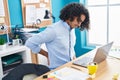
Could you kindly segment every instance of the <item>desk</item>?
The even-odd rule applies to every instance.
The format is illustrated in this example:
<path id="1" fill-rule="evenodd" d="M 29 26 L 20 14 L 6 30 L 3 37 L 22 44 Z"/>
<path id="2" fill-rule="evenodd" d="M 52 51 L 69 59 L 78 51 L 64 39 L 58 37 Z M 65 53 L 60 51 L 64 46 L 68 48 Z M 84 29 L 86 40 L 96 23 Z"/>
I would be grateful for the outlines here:
<path id="1" fill-rule="evenodd" d="M 113 74 L 118 73 L 120 74 L 120 60 L 110 57 L 107 58 L 107 59 L 102 62 L 98 65 L 98 69 L 96 75 L 96 77 L 92 80 L 112 80 Z M 64 65 L 59 67 L 54 70 L 51 71 L 45 74 L 48 74 L 55 71 L 67 66 L 70 67 L 74 67 L 78 68 L 82 71 L 86 73 L 87 73 L 87 69 L 86 68 L 75 65 L 72 64 L 73 61 L 72 61 L 68 63 L 67 63 Z M 78 58 L 76 59 L 78 59 L 92 53 L 92 52 L 95 50 L 91 51 L 84 55 Z M 45 80 L 47 79 L 42 79 L 42 76 L 38 77 L 35 79 L 33 80 Z M 53 80 L 57 80 L 59 79 L 55 79 Z M 118 79 L 119 80 L 120 80 L 120 78 Z"/>

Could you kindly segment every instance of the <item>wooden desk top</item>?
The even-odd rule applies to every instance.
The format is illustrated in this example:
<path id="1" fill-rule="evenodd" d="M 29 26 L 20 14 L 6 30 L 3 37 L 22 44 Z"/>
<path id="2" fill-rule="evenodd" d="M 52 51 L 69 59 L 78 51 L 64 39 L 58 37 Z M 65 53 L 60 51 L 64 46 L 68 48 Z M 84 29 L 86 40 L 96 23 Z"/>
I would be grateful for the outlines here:
<path id="1" fill-rule="evenodd" d="M 120 80 L 120 60 L 116 59 L 117 58 L 108 57 L 107 59 L 102 62 L 98 65 L 98 69 L 96 75 L 96 77 L 92 80 L 112 80 L 114 74 L 117 73 L 119 74 L 119 76 L 118 80 Z M 87 73 L 87 69 L 79 66 L 75 65 L 72 64 L 73 61 L 70 62 L 65 64 L 65 65 L 58 67 L 58 68 L 47 73 L 45 74 L 48 74 L 52 72 L 60 69 L 67 66 L 69 67 L 73 67 L 77 68 L 86 73 Z M 40 77 L 38 77 L 35 79 L 33 80 L 46 80 L 48 79 L 43 79 L 41 75 Z M 53 80 L 57 80 L 59 79 L 55 79 Z M 90 80 L 92 79 L 88 79 L 86 80 Z"/>

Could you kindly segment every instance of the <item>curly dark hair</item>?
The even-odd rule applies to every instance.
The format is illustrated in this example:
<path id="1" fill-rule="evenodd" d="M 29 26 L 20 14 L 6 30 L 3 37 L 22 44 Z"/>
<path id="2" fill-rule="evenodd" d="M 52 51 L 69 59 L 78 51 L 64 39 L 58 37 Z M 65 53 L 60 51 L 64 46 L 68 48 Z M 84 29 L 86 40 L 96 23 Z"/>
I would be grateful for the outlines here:
<path id="1" fill-rule="evenodd" d="M 90 22 L 89 17 L 89 12 L 88 11 L 83 4 L 79 3 L 71 3 L 67 5 L 60 11 L 60 15 L 59 18 L 64 21 L 68 20 L 69 18 L 71 22 L 72 21 L 73 21 L 75 17 L 79 18 L 76 20 L 79 22 L 82 20 L 80 18 L 82 14 L 86 16 L 86 19 L 84 20 L 85 21 L 80 24 L 82 25 L 77 27 L 81 29 L 79 30 L 82 30 L 87 29 L 88 31 Z"/>

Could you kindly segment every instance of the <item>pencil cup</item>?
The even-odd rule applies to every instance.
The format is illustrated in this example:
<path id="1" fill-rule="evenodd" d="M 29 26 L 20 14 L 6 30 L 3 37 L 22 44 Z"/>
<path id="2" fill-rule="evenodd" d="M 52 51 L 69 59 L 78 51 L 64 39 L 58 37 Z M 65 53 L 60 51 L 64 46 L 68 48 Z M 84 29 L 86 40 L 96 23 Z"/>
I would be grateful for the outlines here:
<path id="1" fill-rule="evenodd" d="M 12 42 L 13 46 L 18 46 L 22 45 L 22 40 L 20 39 L 13 39 Z"/>
<path id="2" fill-rule="evenodd" d="M 89 74 L 91 78 L 95 78 L 96 73 L 98 68 L 98 64 L 95 62 L 90 62 L 87 67 L 88 71 L 88 75 Z"/>

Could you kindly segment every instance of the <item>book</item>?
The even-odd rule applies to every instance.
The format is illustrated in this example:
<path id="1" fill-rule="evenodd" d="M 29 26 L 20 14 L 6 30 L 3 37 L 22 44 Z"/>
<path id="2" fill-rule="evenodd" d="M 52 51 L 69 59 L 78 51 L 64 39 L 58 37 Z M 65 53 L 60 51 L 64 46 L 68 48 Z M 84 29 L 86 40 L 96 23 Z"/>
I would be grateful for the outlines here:
<path id="1" fill-rule="evenodd" d="M 21 59 L 13 63 L 6 65 L 7 64 L 3 64 L 3 69 L 4 69 L 16 66 L 17 65 L 23 63 L 23 60 Z"/>
<path id="2" fill-rule="evenodd" d="M 20 59 L 22 59 L 22 56 L 17 54 L 12 54 L 14 55 L 10 55 L 8 56 L 2 57 L 2 63 L 5 64 L 10 64 Z"/>

